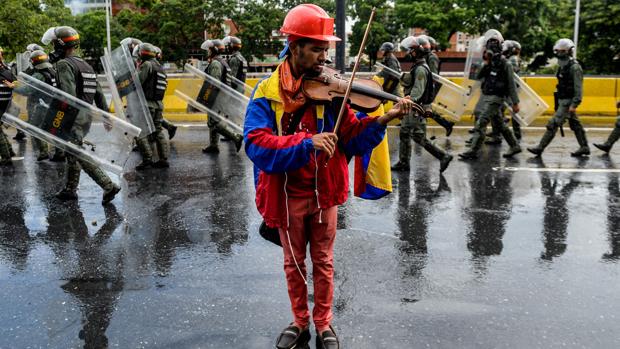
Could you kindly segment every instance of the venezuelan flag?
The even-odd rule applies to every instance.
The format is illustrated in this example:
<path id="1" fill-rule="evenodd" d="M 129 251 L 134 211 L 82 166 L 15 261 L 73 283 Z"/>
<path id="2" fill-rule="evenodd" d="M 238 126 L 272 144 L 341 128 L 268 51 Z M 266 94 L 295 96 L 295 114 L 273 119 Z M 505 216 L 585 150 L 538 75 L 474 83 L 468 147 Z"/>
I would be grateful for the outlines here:
<path id="1" fill-rule="evenodd" d="M 354 195 L 365 199 L 374 200 L 380 199 L 392 192 L 392 185 L 387 131 L 385 136 L 381 143 L 370 152 L 360 156 L 355 156 L 354 179 Z M 367 117 L 377 117 L 384 114 L 384 109 L 381 105 L 377 110 L 367 115 L 363 113 L 357 113 L 356 116 L 360 119 Z"/>

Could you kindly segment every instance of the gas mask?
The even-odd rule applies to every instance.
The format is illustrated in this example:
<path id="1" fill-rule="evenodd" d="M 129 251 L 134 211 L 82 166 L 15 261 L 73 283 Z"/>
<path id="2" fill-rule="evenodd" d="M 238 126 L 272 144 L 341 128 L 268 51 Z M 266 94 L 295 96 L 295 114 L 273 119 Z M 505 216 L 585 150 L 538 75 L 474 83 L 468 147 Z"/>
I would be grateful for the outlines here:
<path id="1" fill-rule="evenodd" d="M 54 63 L 65 57 L 65 52 L 64 50 L 60 48 L 56 48 L 55 50 L 49 53 L 49 59 L 50 63 Z"/>

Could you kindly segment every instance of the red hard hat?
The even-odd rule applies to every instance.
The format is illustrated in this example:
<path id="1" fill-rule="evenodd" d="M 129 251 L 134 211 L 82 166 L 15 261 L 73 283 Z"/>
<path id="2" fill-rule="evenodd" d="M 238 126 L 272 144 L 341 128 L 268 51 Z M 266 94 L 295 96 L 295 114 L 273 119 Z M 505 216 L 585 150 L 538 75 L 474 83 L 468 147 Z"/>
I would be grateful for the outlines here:
<path id="1" fill-rule="evenodd" d="M 289 11 L 285 18 L 280 32 L 299 37 L 303 37 L 323 41 L 340 41 L 341 39 L 334 35 L 334 19 L 329 17 L 326 11 L 314 4 L 301 4 Z"/>

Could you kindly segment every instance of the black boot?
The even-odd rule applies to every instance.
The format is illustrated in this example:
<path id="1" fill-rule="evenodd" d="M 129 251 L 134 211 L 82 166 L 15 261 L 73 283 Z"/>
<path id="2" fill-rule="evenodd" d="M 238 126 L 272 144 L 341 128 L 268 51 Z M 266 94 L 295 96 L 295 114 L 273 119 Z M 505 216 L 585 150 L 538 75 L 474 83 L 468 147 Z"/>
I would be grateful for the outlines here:
<path id="1" fill-rule="evenodd" d="M 71 201 L 79 199 L 75 190 L 68 189 L 66 188 L 55 194 L 55 197 L 60 200 L 65 201 Z"/>
<path id="2" fill-rule="evenodd" d="M 17 134 L 12 138 L 17 141 L 21 141 L 25 140 L 26 136 L 24 132 L 20 130 L 17 130 Z"/>
<path id="3" fill-rule="evenodd" d="M 176 134 L 177 130 L 177 126 L 173 125 L 172 125 L 166 130 L 168 131 L 169 139 L 170 140 L 172 140 Z"/>
<path id="4" fill-rule="evenodd" d="M 102 200 L 102 205 L 105 205 L 112 201 L 119 192 L 120 192 L 121 188 L 115 184 L 113 184 L 112 187 L 104 192 Z"/>
<path id="5" fill-rule="evenodd" d="M 281 332 L 276 341 L 275 348 L 278 349 L 305 349 L 309 348 L 308 344 L 311 338 L 310 333 L 308 329 L 302 330 L 292 324 Z"/>
<path id="6" fill-rule="evenodd" d="M 141 171 L 149 168 L 153 166 L 153 164 L 152 160 L 148 159 L 149 160 L 144 160 L 134 168 L 138 171 Z"/>
<path id="7" fill-rule="evenodd" d="M 410 167 L 408 163 L 405 163 L 400 161 L 398 162 L 392 166 L 391 165 L 391 170 L 394 171 L 409 171 L 410 169 Z"/>

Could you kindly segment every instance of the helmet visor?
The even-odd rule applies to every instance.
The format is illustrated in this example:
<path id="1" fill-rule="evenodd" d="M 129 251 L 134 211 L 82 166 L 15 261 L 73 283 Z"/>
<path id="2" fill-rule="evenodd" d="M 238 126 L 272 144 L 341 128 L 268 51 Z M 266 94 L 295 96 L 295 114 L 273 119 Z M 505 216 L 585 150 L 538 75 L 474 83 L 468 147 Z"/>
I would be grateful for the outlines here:
<path id="1" fill-rule="evenodd" d="M 41 42 L 45 45 L 49 45 L 52 41 L 57 39 L 57 37 L 55 33 L 55 27 L 51 27 L 53 28 L 49 28 L 44 34 L 41 40 Z"/>

